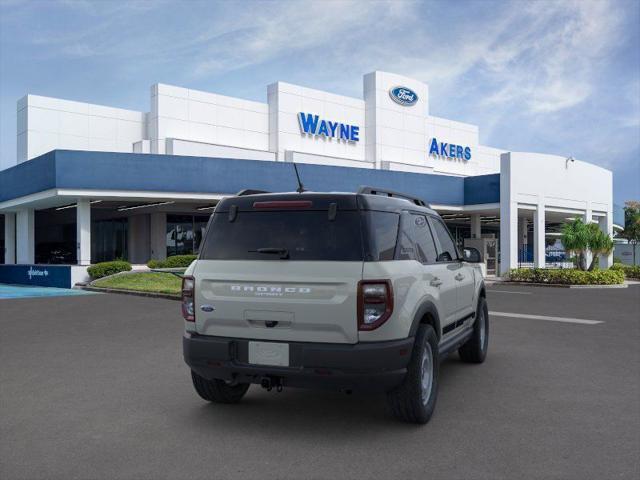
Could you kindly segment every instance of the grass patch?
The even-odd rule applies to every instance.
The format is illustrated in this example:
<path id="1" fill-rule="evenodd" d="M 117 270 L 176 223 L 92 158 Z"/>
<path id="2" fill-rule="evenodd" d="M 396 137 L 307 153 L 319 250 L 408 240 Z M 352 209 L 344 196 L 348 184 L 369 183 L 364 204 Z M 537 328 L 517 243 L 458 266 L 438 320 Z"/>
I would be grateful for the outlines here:
<path id="1" fill-rule="evenodd" d="M 181 278 L 169 273 L 141 272 L 114 276 L 114 277 L 101 279 L 93 282 L 92 285 L 96 287 L 128 290 L 148 292 L 179 295 L 181 290 Z"/>

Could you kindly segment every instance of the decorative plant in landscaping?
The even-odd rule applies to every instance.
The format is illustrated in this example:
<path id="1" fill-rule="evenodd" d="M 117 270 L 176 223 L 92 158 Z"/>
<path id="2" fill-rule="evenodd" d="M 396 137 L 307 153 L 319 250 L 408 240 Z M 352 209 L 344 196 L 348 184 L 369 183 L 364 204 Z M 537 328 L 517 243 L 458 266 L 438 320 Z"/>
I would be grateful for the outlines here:
<path id="1" fill-rule="evenodd" d="M 152 269 L 163 268 L 185 268 L 189 266 L 197 257 L 197 255 L 176 255 L 174 256 L 170 256 L 164 260 L 156 260 L 152 259 L 147 262 L 147 266 Z"/>
<path id="2" fill-rule="evenodd" d="M 610 270 L 617 270 L 623 272 L 626 278 L 640 280 L 640 265 L 626 265 L 619 263 L 614 263 Z"/>
<path id="3" fill-rule="evenodd" d="M 114 261 L 102 262 L 93 265 L 87 268 L 87 271 L 91 278 L 96 279 L 122 272 L 131 271 L 132 268 L 130 262 L 119 260 Z"/>
<path id="4" fill-rule="evenodd" d="M 597 266 L 600 255 L 608 255 L 613 249 L 613 241 L 609 235 L 601 230 L 597 224 L 592 223 L 586 224 L 580 219 L 576 219 L 571 222 L 564 225 L 562 231 L 561 241 L 566 251 L 571 255 L 575 257 L 576 268 L 583 271 L 592 271 Z M 587 266 L 587 253 L 592 253 L 592 258 L 591 263 Z"/>
<path id="5" fill-rule="evenodd" d="M 519 269 L 512 269 L 509 273 L 509 280 L 515 282 L 561 285 L 610 285 L 623 284 L 625 277 L 623 270 L 618 268 L 606 270 L 585 271 L 573 269 L 563 269 L 521 268 Z"/>

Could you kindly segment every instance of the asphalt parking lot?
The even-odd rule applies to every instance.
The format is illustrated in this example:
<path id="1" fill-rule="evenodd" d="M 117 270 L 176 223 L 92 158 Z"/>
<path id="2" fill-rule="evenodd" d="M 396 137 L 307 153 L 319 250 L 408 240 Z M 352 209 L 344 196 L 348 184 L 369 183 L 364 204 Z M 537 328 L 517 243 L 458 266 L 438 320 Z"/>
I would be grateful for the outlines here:
<path id="1" fill-rule="evenodd" d="M 120 295 L 98 295 L 0 300 L 0 479 L 95 479 L 257 478 L 264 479 L 419 478 L 423 479 L 640 478 L 640 285 L 608 290 L 579 290 L 496 286 L 488 291 L 490 311 L 539 316 L 529 319 L 506 315 L 492 317 L 489 357 L 483 365 L 466 365 L 452 355 L 441 367 L 441 391 L 433 421 L 422 427 L 398 423 L 386 412 L 384 398 L 289 389 L 277 394 L 253 387 L 239 406 L 209 405 L 196 396 L 181 356 L 182 325 L 178 302 Z M 596 320 L 604 323 L 573 323 L 550 318 Z"/>

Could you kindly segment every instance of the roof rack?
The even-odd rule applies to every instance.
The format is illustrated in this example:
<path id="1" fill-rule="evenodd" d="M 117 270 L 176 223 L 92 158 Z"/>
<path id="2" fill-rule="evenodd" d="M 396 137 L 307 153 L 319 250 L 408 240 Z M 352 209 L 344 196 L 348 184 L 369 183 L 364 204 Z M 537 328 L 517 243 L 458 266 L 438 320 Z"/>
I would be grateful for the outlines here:
<path id="1" fill-rule="evenodd" d="M 272 193 L 267 191 L 254 189 L 243 189 L 236 194 L 236 196 L 243 196 L 261 194 L 265 194 Z"/>
<path id="2" fill-rule="evenodd" d="M 361 186 L 356 193 L 360 194 L 364 194 L 377 195 L 403 199 L 411 202 L 419 206 L 430 208 L 430 206 L 425 202 L 422 199 L 398 192 L 386 189 L 379 188 L 368 186 Z"/>

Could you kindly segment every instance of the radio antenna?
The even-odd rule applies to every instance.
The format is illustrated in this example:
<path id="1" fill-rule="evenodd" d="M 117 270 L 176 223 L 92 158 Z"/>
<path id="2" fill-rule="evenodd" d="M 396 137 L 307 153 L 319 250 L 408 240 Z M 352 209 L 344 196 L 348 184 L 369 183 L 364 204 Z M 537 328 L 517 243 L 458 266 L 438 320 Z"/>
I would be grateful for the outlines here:
<path id="1" fill-rule="evenodd" d="M 296 163 L 294 162 L 293 164 L 295 171 L 296 176 L 298 185 L 298 188 L 295 190 L 299 193 L 302 193 L 306 191 L 302 182 L 301 181 Z"/>

